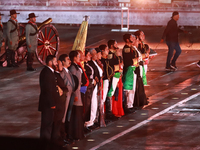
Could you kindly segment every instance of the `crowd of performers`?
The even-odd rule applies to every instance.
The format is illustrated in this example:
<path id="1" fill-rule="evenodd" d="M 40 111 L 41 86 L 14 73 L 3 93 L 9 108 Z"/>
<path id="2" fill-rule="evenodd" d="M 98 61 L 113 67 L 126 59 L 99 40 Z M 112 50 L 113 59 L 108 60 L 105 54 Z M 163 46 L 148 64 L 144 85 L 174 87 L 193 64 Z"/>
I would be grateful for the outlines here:
<path id="1" fill-rule="evenodd" d="M 69 55 L 65 54 L 60 55 L 56 61 L 55 56 L 49 55 L 46 61 L 47 66 L 41 71 L 40 78 L 40 83 L 41 91 L 39 105 L 39 110 L 42 111 L 41 132 L 41 138 L 57 141 L 65 142 L 65 144 L 73 143 L 74 140 L 79 140 L 83 138 L 85 134 L 99 127 L 104 127 L 110 122 L 118 119 L 126 114 L 132 113 L 148 104 L 148 99 L 145 93 L 144 85 L 147 85 L 147 81 L 146 76 L 148 63 L 150 58 L 149 55 L 150 49 L 148 45 L 143 43 L 145 36 L 143 31 L 137 31 L 133 34 L 124 34 L 123 39 L 125 43 L 122 50 L 119 49 L 117 41 L 113 39 L 95 48 L 85 49 L 85 53 L 79 50 L 74 50 L 69 53 Z M 52 82 L 52 79 L 47 77 L 51 71 L 45 71 L 51 69 L 53 73 L 55 69 L 56 82 L 53 83 L 55 90 L 53 95 L 52 88 L 51 91 L 47 91 L 49 82 Z M 60 96 L 56 98 L 56 102 L 54 102 L 53 98 L 56 94 Z M 49 114 L 52 114 L 51 119 L 47 120 L 49 118 Z M 46 105 L 49 109 L 49 104 L 52 108 L 47 110 Z M 52 112 L 56 113 L 53 116 Z"/>

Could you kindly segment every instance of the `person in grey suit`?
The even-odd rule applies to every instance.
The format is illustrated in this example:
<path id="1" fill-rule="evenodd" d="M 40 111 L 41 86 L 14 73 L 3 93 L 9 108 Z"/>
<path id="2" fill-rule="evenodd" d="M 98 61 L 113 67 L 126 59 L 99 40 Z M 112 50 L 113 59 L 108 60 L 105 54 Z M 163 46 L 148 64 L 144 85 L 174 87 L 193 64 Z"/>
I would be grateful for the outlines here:
<path id="1" fill-rule="evenodd" d="M 28 18 L 26 19 L 29 20 L 28 23 L 25 28 L 26 37 L 27 51 L 28 49 L 27 58 L 27 71 L 35 71 L 36 69 L 32 67 L 33 62 L 34 58 L 34 54 L 37 48 L 38 42 L 37 34 L 38 34 L 37 24 L 35 23 L 36 21 L 36 17 L 34 13 L 30 13 Z"/>
<path id="2" fill-rule="evenodd" d="M 19 28 L 17 19 L 15 18 L 17 18 L 17 14 L 20 14 L 15 11 L 17 10 L 10 10 L 10 16 L 11 16 L 7 23 L 7 32 L 6 30 L 7 36 L 7 41 L 8 49 L 6 50 L 7 54 L 7 67 L 19 67 L 15 62 L 15 52 L 18 46 L 19 37 L 18 32 L 18 28 Z"/>
<path id="3" fill-rule="evenodd" d="M 69 71 L 75 76 L 78 78 L 78 87 L 74 92 L 75 96 L 72 110 L 71 114 L 71 118 L 68 127 L 68 137 L 73 139 L 74 140 L 78 140 L 83 138 L 84 136 L 84 127 L 83 110 L 83 104 L 82 102 L 80 90 L 82 81 L 81 80 L 82 73 L 83 73 L 81 68 L 79 67 L 78 63 L 80 63 L 80 53 L 77 52 L 79 51 L 71 51 L 69 54 L 69 55 L 71 62 L 72 62 L 70 68 L 69 66 Z"/>
<path id="4" fill-rule="evenodd" d="M 69 116 L 67 115 L 68 109 L 68 107 L 71 99 L 73 101 L 71 98 L 71 95 L 74 90 L 75 86 L 75 83 L 71 73 L 68 69 L 68 68 L 71 64 L 71 62 L 68 55 L 67 54 L 63 54 L 61 55 L 60 55 L 59 59 L 62 63 L 63 67 L 63 69 L 60 73 L 60 76 L 63 78 L 65 86 L 67 87 L 68 91 L 66 94 L 65 110 L 64 115 L 62 121 L 62 122 L 65 129 L 65 122 L 67 122 L 70 118 L 65 116 Z M 73 103 L 72 101 L 71 103 Z M 70 107 L 69 109 L 71 109 Z"/>
<path id="5" fill-rule="evenodd" d="M 1 16 L 5 15 L 0 13 L 0 53 L 1 51 L 1 47 L 4 46 L 4 42 L 3 31 L 3 25 L 1 21 Z"/>

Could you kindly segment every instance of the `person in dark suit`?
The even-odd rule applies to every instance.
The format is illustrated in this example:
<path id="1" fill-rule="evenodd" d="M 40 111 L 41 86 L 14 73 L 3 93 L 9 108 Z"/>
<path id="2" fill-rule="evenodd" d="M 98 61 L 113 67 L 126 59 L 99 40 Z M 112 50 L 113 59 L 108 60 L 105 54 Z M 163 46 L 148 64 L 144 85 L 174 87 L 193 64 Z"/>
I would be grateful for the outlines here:
<path id="1" fill-rule="evenodd" d="M 40 138 L 45 141 L 50 141 L 54 139 L 56 137 L 52 137 L 54 131 L 56 131 L 52 129 L 57 127 L 55 126 L 53 126 L 55 111 L 56 107 L 56 102 L 59 98 L 59 92 L 58 90 L 55 76 L 54 71 L 56 68 L 57 64 L 57 60 L 55 56 L 51 55 L 50 55 L 46 57 L 46 65 L 41 72 L 40 75 L 39 81 L 40 85 L 40 89 L 39 106 L 38 110 L 41 111 L 41 123 L 40 134 Z"/>
<path id="2" fill-rule="evenodd" d="M 56 68 L 55 75 L 57 83 L 57 85 L 59 93 L 59 98 L 56 102 L 56 106 L 54 118 L 54 126 L 58 127 L 56 128 L 53 136 L 59 138 L 55 140 L 57 140 L 58 144 L 63 145 L 66 137 L 64 125 L 62 124 L 62 120 L 64 116 L 65 110 L 66 96 L 66 92 L 67 94 L 68 90 L 65 84 L 63 79 L 60 74 L 61 71 L 62 73 L 63 67 L 62 63 L 59 59 L 58 61 L 58 66 Z"/>

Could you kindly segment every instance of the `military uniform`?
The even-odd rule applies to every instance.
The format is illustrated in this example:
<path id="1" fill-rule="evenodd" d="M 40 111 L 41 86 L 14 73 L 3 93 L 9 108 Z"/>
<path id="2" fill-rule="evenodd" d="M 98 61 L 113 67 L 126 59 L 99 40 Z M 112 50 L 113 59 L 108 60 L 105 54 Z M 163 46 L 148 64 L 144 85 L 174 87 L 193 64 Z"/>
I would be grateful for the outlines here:
<path id="1" fill-rule="evenodd" d="M 19 28 L 17 20 L 11 17 L 8 21 L 7 24 L 7 32 L 6 30 L 7 38 L 7 43 L 8 49 L 6 50 L 7 54 L 7 66 L 9 67 L 13 66 L 14 67 L 18 67 L 18 66 L 15 62 L 15 52 L 18 46 L 19 39 L 18 30 Z M 16 13 L 15 9 L 10 11 L 10 16 L 14 15 L 12 14 L 18 14 L 20 13 Z"/>
<path id="2" fill-rule="evenodd" d="M 0 20 L 0 50 L 1 52 L 2 42 L 4 42 L 3 31 L 3 25 Z M 0 13 L 1 16 L 4 15 Z"/>
<path id="3" fill-rule="evenodd" d="M 38 40 L 37 35 L 38 31 L 37 29 L 37 25 L 31 22 L 29 22 L 26 26 L 25 30 L 26 36 L 26 41 L 28 53 L 27 62 L 27 69 L 33 68 L 32 67 L 32 66 L 34 58 L 34 54 L 37 48 L 38 44 Z M 31 47 L 28 46 L 31 45 Z"/>

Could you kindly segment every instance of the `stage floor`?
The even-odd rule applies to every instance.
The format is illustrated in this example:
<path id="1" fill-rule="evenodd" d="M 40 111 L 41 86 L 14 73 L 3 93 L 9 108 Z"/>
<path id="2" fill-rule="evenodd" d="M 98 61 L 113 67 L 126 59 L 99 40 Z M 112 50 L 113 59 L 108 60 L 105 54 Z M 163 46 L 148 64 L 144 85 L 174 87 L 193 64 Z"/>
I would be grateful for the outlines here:
<path id="1" fill-rule="evenodd" d="M 193 33 L 189 35 L 180 34 L 180 44 L 182 49 L 182 53 L 178 59 L 177 64 L 178 70 L 174 72 L 166 72 L 165 67 L 167 52 L 167 47 L 165 43 L 159 43 L 165 27 L 149 27 L 133 26 L 132 29 L 142 29 L 146 35 L 146 43 L 159 54 L 150 61 L 147 74 L 148 86 L 145 87 L 146 94 L 149 98 L 149 105 L 144 108 L 133 113 L 122 117 L 118 120 L 110 123 L 104 128 L 100 128 L 86 135 L 86 138 L 67 147 L 64 149 L 78 149 L 82 150 L 97 149 L 102 150 L 107 149 L 111 150 L 113 149 L 128 150 L 173 149 L 179 150 L 186 149 L 199 149 L 200 145 L 199 143 L 200 117 L 199 113 L 200 111 L 200 69 L 196 65 L 200 58 L 200 50 L 199 29 L 189 27 L 185 29 Z M 39 74 L 43 67 L 35 57 L 34 66 L 38 70 L 34 72 L 27 72 L 25 62 L 18 68 L 0 68 L 0 125 L 0 146 L 2 150 L 7 149 L 34 149 L 34 142 L 38 142 L 40 127 L 40 113 L 38 110 L 38 104 L 40 91 L 39 84 Z M 111 32 L 111 29 L 115 29 L 120 28 L 117 26 L 89 26 L 86 47 L 96 47 L 101 44 L 105 44 L 110 39 L 116 39 L 121 49 L 124 44 L 122 36 L 125 32 Z M 59 33 L 60 41 L 60 48 L 59 55 L 70 51 L 79 28 L 78 26 L 73 26 L 55 25 Z"/>

